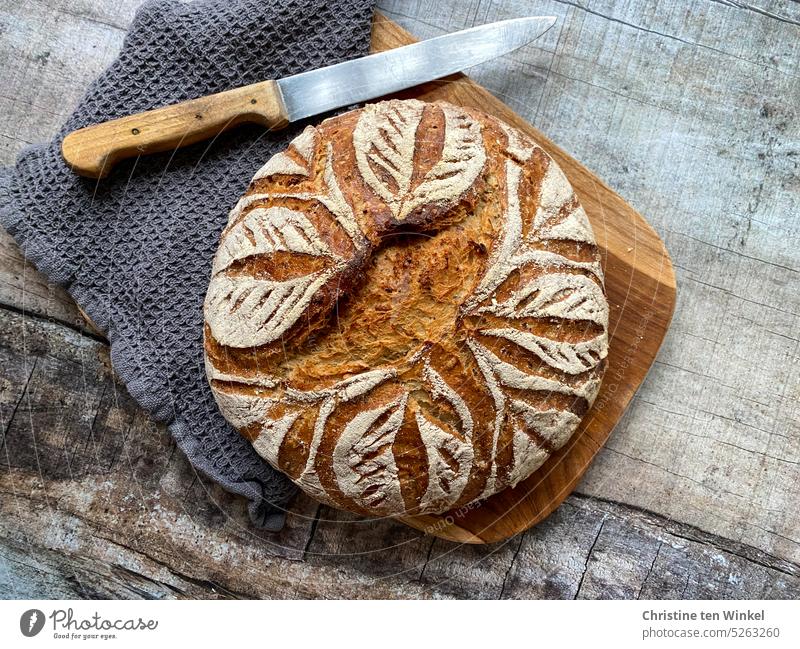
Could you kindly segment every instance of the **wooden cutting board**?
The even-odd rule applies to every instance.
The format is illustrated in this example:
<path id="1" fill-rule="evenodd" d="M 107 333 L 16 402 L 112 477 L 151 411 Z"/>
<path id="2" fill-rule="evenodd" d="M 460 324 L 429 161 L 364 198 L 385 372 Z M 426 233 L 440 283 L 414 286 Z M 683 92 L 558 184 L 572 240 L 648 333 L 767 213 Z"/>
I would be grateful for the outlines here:
<path id="1" fill-rule="evenodd" d="M 590 219 L 602 253 L 607 295 L 610 305 L 608 366 L 598 397 L 571 440 L 530 477 L 513 489 L 508 489 L 475 505 L 441 515 L 404 517 L 403 522 L 422 531 L 451 541 L 471 543 L 490 543 L 503 540 L 523 531 L 545 518 L 570 494 L 613 429 L 653 363 L 671 320 L 676 298 L 676 281 L 670 258 L 662 241 L 647 221 L 596 176 L 486 90 L 463 75 L 453 76 L 397 94 L 402 98 L 416 98 L 427 101 L 443 100 L 457 105 L 476 108 L 493 115 L 527 133 L 554 158 L 566 174 Z M 377 14 L 373 22 L 372 50 L 381 51 L 416 42 L 411 35 L 383 15 Z"/>

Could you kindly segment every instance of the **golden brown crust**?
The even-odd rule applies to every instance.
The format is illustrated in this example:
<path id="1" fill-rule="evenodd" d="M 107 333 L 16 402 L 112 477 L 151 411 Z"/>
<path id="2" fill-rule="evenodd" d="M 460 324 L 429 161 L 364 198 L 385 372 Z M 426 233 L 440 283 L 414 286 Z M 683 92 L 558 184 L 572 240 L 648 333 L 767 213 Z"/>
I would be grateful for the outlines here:
<path id="1" fill-rule="evenodd" d="M 205 343 L 209 381 L 225 416 L 252 442 L 259 453 L 317 499 L 363 514 L 439 513 L 489 495 L 524 478 L 568 439 L 595 397 L 605 365 L 608 309 L 603 292 L 599 253 L 585 215 L 563 174 L 545 152 L 517 131 L 477 111 L 411 100 L 379 103 L 329 120 L 305 132 L 264 166 L 232 212 L 217 254 L 206 303 Z"/>

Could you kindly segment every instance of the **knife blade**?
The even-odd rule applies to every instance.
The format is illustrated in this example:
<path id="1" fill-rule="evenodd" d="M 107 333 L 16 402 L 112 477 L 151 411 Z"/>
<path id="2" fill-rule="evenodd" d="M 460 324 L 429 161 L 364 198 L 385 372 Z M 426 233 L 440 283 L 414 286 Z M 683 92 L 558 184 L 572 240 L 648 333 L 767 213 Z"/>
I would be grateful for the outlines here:
<path id="1" fill-rule="evenodd" d="M 310 116 L 389 94 L 458 72 L 513 51 L 544 34 L 556 21 L 554 16 L 511 19 L 474 27 L 361 58 L 283 78 L 277 82 L 289 122 Z"/>
<path id="2" fill-rule="evenodd" d="M 305 72 L 278 80 L 269 80 L 86 127 L 68 134 L 62 142 L 62 156 L 76 173 L 97 179 L 107 176 L 117 161 L 150 153 L 167 151 L 213 137 L 230 127 L 245 122 L 259 123 L 271 129 L 283 128 L 290 122 L 385 95 L 452 74 L 515 50 L 545 33 L 556 21 L 554 16 L 511 19 L 479 26 L 368 56 Z"/>

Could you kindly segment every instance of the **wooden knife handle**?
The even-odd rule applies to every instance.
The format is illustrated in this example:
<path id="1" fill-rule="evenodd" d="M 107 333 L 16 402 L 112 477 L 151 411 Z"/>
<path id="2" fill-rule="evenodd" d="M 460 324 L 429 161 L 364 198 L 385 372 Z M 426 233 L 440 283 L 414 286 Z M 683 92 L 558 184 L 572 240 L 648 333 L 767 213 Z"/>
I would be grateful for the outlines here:
<path id="1" fill-rule="evenodd" d="M 276 81 L 266 81 L 105 122 L 83 128 L 68 134 L 62 142 L 62 156 L 77 174 L 93 178 L 102 178 L 108 175 L 116 161 L 150 153 L 167 151 L 213 137 L 228 128 L 244 122 L 259 123 L 271 129 L 280 129 L 287 125 L 286 111 Z"/>

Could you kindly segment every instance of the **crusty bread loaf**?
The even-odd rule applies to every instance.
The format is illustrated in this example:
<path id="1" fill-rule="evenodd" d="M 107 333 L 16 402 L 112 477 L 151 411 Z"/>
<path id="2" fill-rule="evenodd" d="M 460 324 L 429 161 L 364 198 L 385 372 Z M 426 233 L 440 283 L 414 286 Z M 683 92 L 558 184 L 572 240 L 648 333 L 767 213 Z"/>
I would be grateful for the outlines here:
<path id="1" fill-rule="evenodd" d="M 608 311 L 599 254 L 588 220 L 562 171 L 543 150 L 518 131 L 483 113 L 446 104 L 396 100 L 373 104 L 310 127 L 262 167 L 230 215 L 217 252 L 205 304 L 205 343 L 208 379 L 222 412 L 268 462 L 289 475 L 304 491 L 324 502 L 363 514 L 382 515 L 440 513 L 490 495 L 529 476 L 555 450 L 566 443 L 598 393 L 607 354 Z"/>

